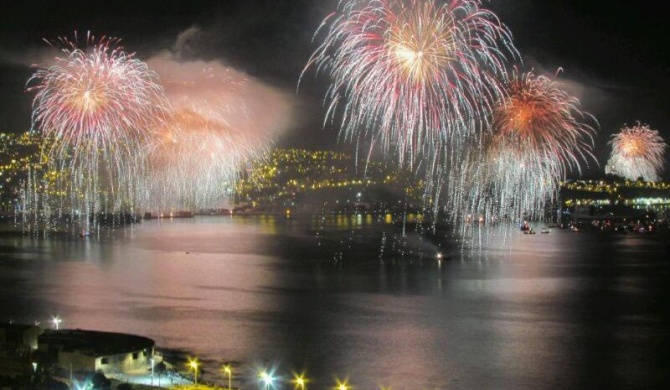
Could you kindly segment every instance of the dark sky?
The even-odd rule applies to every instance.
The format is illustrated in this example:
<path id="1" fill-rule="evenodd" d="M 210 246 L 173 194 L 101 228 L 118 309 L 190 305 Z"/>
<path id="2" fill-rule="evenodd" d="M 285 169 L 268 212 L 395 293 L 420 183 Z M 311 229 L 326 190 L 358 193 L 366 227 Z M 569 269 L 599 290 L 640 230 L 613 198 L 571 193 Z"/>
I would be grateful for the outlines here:
<path id="1" fill-rule="evenodd" d="M 75 30 L 82 34 L 89 30 L 96 36 L 108 35 L 121 38 L 127 51 L 134 52 L 141 59 L 147 59 L 157 52 L 171 47 L 179 33 L 194 25 L 205 32 L 206 39 L 193 51 L 198 58 L 209 60 L 220 59 L 270 84 L 295 92 L 298 76 L 315 46 L 311 41 L 313 33 L 325 15 L 335 9 L 337 0 L 241 0 L 127 1 L 87 2 L 64 0 L 12 2 L 0 14 L 0 132 L 25 131 L 30 125 L 30 95 L 25 92 L 25 83 L 32 72 L 28 65 L 35 53 L 46 46 L 42 38 L 72 37 Z M 670 34 L 667 18 L 659 7 L 660 2 L 648 0 L 603 2 L 592 0 L 493 0 L 486 3 L 512 31 L 516 47 L 521 52 L 526 68 L 532 67 L 538 73 L 554 74 L 559 66 L 563 69 L 558 78 L 569 91 L 581 99 L 582 107 L 598 119 L 600 127 L 596 140 L 596 154 L 602 169 L 609 153 L 608 140 L 624 125 L 641 121 L 660 131 L 670 141 L 670 68 L 667 39 Z M 284 142 L 293 145 L 327 148 L 337 144 L 337 131 L 322 128 L 324 84 L 311 73 L 302 85 L 298 96 L 301 101 L 301 123 Z"/>

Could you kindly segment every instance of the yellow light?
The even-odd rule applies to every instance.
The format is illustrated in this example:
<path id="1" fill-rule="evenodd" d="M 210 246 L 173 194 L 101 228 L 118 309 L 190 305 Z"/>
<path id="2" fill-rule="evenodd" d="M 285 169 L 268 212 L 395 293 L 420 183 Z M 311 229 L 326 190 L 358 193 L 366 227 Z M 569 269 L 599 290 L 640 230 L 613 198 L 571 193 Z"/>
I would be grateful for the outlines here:
<path id="1" fill-rule="evenodd" d="M 231 379 L 232 371 L 229 363 L 228 365 L 224 365 L 223 368 L 224 373 L 228 375 L 228 390 L 231 390 Z"/>
<path id="2" fill-rule="evenodd" d="M 198 383 L 198 369 L 199 361 L 198 363 L 197 358 L 195 359 L 190 359 L 189 357 L 189 367 L 194 370 L 194 383 L 197 389 Z"/>

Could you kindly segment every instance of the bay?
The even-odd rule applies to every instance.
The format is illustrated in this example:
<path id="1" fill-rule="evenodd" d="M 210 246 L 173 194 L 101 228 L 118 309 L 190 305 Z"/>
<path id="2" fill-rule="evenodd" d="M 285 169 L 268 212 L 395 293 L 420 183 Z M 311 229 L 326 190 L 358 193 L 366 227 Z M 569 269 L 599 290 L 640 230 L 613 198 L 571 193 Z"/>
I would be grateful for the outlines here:
<path id="1" fill-rule="evenodd" d="M 515 230 L 499 235 L 484 230 L 477 245 L 467 245 L 448 237 L 422 236 L 382 216 L 360 215 L 330 215 L 299 218 L 282 216 L 214 217 L 146 221 L 133 227 L 104 232 L 98 236 L 37 238 L 12 235 L 0 235 L 0 312 L 4 320 L 48 326 L 51 315 L 62 317 L 61 327 L 134 333 L 155 339 L 159 350 L 178 351 L 202 361 L 202 379 L 227 383 L 220 371 L 223 362 L 235 361 L 233 385 L 256 389 L 258 370 L 274 370 L 279 387 L 291 388 L 292 373 L 304 372 L 311 380 L 307 388 L 331 388 L 344 379 L 355 388 L 492 389 L 670 388 L 670 293 L 670 264 L 666 258 L 670 246 L 667 234 L 603 234 L 552 229 L 550 234 L 525 235 Z"/>

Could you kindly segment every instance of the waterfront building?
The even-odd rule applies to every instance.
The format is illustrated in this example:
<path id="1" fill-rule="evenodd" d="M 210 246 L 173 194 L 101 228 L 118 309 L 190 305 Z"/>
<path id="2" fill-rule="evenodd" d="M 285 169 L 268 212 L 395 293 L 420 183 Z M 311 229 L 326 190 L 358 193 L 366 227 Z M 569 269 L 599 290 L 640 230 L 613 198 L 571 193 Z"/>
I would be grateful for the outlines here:
<path id="1" fill-rule="evenodd" d="M 45 330 L 38 338 L 38 350 L 46 360 L 61 369 L 77 372 L 100 372 L 108 376 L 149 368 L 154 355 L 155 342 L 148 338 L 136 335 L 75 329 L 66 329 L 64 330 Z"/>

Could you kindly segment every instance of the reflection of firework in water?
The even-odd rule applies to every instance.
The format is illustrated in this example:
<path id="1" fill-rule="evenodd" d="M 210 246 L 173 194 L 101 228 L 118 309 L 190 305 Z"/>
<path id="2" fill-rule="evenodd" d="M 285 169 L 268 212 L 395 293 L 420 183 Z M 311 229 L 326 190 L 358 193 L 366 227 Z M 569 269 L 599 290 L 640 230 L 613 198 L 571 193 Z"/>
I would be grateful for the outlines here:
<path id="1" fill-rule="evenodd" d="M 249 77 L 217 62 L 177 62 L 169 54 L 151 59 L 148 64 L 159 73 L 164 84 L 172 109 L 165 127 L 150 140 L 148 152 L 150 177 L 147 184 L 147 208 L 162 211 L 170 209 L 195 209 L 209 207 L 216 207 L 227 200 L 228 194 L 226 190 L 232 188 L 243 165 L 263 155 L 271 145 L 277 131 L 285 126 L 290 102 L 279 93 L 261 84 Z"/>
<path id="2" fill-rule="evenodd" d="M 166 104 L 161 87 L 156 82 L 156 75 L 142 62 L 122 50 L 117 39 L 104 38 L 96 42 L 89 36 L 88 47 L 80 50 L 74 43 L 64 39 L 59 40 L 62 54 L 51 66 L 39 68 L 28 81 L 30 91 L 36 92 L 33 102 L 33 121 L 45 136 L 57 141 L 48 146 L 48 152 L 55 164 L 70 174 L 64 180 L 65 191 L 72 195 L 66 204 L 72 207 L 73 213 L 81 213 L 85 218 L 100 211 L 111 212 L 125 208 L 130 210 L 134 207 L 136 187 L 141 176 L 142 165 L 136 154 L 150 129 L 160 123 Z"/>
<path id="3" fill-rule="evenodd" d="M 454 150 L 464 135 L 473 134 L 485 118 L 493 101 L 502 95 L 497 77 L 504 69 L 504 56 L 497 42 L 502 41 L 513 55 L 516 51 L 511 44 L 509 33 L 492 13 L 479 7 L 480 1 L 456 0 L 442 6 L 437 5 L 434 0 L 359 0 L 340 1 L 340 11 L 323 22 L 330 25 L 325 41 L 315 52 L 307 67 L 315 65 L 318 70 L 328 70 L 332 81 L 327 97 L 330 102 L 328 116 L 332 119 L 342 106 L 342 134 L 348 139 L 356 140 L 364 133 L 370 133 L 374 142 L 379 142 L 384 150 L 397 153 L 401 162 L 414 159 L 423 154 L 433 159 L 447 144 L 447 149 Z"/>
<path id="4" fill-rule="evenodd" d="M 659 175 L 662 170 L 664 160 L 663 156 L 667 145 L 663 139 L 656 130 L 652 130 L 649 126 L 638 122 L 635 126 L 630 127 L 624 126 L 618 134 L 615 134 L 610 142 L 612 146 L 612 152 L 605 169 L 607 174 L 611 174 L 618 175 L 631 180 L 636 180 L 641 177 L 646 181 L 660 181 Z"/>
<path id="5" fill-rule="evenodd" d="M 493 113 L 492 133 L 485 142 L 484 162 L 476 168 L 480 173 L 474 176 L 478 182 L 472 184 L 473 192 L 471 210 L 483 214 L 487 222 L 507 218 L 515 221 L 527 216 L 533 218 L 543 217 L 545 205 L 556 197 L 560 182 L 569 169 L 580 169 L 580 162 L 592 157 L 592 140 L 595 130 L 587 122 L 595 122 L 594 118 L 581 110 L 579 101 L 561 89 L 559 85 L 547 77 L 528 73 L 512 76 L 506 86 L 508 97 L 497 105 Z"/>

